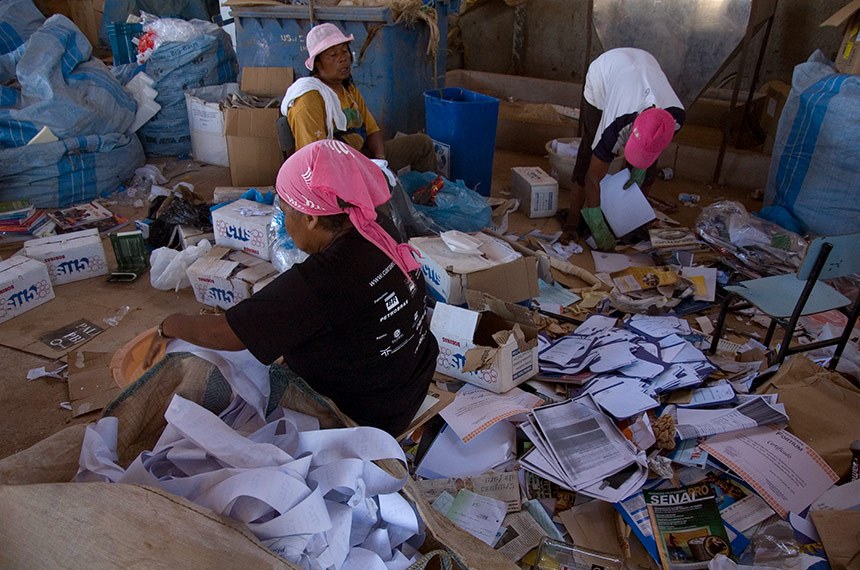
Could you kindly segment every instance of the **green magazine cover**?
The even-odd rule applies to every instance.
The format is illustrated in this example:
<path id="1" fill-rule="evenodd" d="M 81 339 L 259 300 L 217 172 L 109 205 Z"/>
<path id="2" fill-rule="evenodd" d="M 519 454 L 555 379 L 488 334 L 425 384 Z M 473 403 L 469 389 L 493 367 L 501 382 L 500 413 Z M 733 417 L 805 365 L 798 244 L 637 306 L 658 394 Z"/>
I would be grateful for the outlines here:
<path id="1" fill-rule="evenodd" d="M 731 555 L 730 540 L 716 503 L 714 490 L 709 483 L 702 483 L 682 488 L 662 491 L 644 491 L 645 500 L 662 565 L 665 570 L 707 568 L 709 561 L 718 554 Z"/>

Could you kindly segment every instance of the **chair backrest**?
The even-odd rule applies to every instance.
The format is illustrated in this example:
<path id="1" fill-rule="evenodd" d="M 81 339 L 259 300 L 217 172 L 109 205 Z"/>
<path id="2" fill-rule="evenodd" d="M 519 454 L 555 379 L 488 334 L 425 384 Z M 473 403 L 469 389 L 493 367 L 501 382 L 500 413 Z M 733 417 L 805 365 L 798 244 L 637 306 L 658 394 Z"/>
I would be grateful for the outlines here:
<path id="1" fill-rule="evenodd" d="M 290 127 L 286 116 L 280 115 L 277 121 L 277 129 L 279 145 L 281 151 L 283 155 L 284 159 L 288 158 L 295 150 L 296 145 L 295 140 Z"/>
<path id="2" fill-rule="evenodd" d="M 797 273 L 798 279 L 807 280 L 812 272 L 816 261 L 821 254 L 825 244 L 829 244 L 832 248 L 822 268 L 819 279 L 829 279 L 849 275 L 860 272 L 860 233 L 855 233 L 836 236 L 825 236 L 814 239 L 809 246 L 803 261 Z"/>

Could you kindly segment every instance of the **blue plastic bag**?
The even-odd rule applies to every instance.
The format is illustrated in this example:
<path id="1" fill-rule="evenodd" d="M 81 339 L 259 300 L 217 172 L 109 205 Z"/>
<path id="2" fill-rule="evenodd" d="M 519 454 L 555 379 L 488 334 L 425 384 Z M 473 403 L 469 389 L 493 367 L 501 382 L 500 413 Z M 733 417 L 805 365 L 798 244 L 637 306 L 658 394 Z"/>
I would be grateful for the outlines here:
<path id="1" fill-rule="evenodd" d="M 475 232 L 492 225 L 492 209 L 483 196 L 465 186 L 461 181 L 454 182 L 445 180 L 443 188 L 435 195 L 435 206 L 414 204 L 415 208 L 419 214 L 428 218 L 427 226 L 438 233 L 442 231 L 457 230 L 465 232 Z M 410 199 L 418 190 L 434 181 L 438 176 L 432 172 L 408 172 L 399 177 L 405 192 Z"/>

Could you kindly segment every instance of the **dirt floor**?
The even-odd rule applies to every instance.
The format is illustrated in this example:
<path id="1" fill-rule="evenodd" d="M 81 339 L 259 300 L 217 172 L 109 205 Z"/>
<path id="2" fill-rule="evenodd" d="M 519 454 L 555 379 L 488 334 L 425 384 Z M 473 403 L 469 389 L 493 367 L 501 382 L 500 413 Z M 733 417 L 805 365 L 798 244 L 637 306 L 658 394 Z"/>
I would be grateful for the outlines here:
<path id="1" fill-rule="evenodd" d="M 164 292 L 151 288 L 148 273 L 136 282 L 128 284 L 108 284 L 104 278 L 96 278 L 55 287 L 56 299 L 0 325 L 0 458 L 13 454 L 70 425 L 95 421 L 99 416 L 99 411 L 73 418 L 71 412 L 60 408 L 60 403 L 70 400 L 65 381 L 42 378 L 27 382 L 27 371 L 41 366 L 51 371 L 57 365 L 60 354 L 53 354 L 51 349 L 37 340 L 41 334 L 83 318 L 104 328 L 103 332 L 83 346 L 83 350 L 113 354 L 141 332 L 153 327 L 168 314 L 178 311 L 194 312 L 204 307 L 195 300 L 190 289 Z M 671 204 L 678 204 L 677 210 L 670 215 L 686 227 L 692 225 L 703 206 L 720 199 L 740 200 L 749 210 L 758 210 L 760 203 L 753 199 L 750 191 L 716 186 L 705 183 L 674 179 L 656 183 L 651 195 Z M 183 181 L 191 182 L 200 193 L 209 197 L 216 186 L 230 186 L 229 169 L 200 164 L 190 160 L 180 161 L 160 160 L 170 181 L 167 186 Z M 494 162 L 493 195 L 504 197 L 511 184 L 510 168 L 516 166 L 540 166 L 549 171 L 547 158 L 498 150 Z M 558 218 L 528 219 L 521 213 L 512 214 L 511 227 L 521 235 L 533 228 L 549 232 L 559 230 Z M 136 209 L 107 200 L 106 204 L 133 220 L 146 216 L 145 208 Z M 681 192 L 701 195 L 701 203 L 689 207 L 679 204 L 677 197 Z M 115 315 L 126 306 L 130 309 L 117 326 L 108 326 L 103 320 Z M 591 258 L 587 251 L 572 260 L 591 270 Z M 17 250 L 18 245 L 0 248 L 0 257 L 5 259 Z M 567 190 L 560 193 L 560 207 L 567 207 L 569 199 Z M 104 242 L 111 258 L 110 245 Z"/>

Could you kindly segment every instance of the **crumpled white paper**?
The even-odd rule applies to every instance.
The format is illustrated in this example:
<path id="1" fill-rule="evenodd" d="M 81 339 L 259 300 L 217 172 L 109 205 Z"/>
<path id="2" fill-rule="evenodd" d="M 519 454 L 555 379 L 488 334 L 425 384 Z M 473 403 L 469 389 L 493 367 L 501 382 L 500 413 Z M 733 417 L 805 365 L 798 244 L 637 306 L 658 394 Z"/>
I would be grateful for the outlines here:
<path id="1" fill-rule="evenodd" d="M 110 481 L 154 486 L 187 498 L 218 513 L 243 522 L 271 550 L 303 568 L 385 569 L 396 570 L 408 568 L 417 558 L 424 530 L 412 505 L 399 493 L 407 480 L 397 478 L 375 464 L 374 460 L 393 459 L 406 463 L 404 453 L 392 435 L 376 428 L 366 427 L 320 430 L 316 418 L 280 407 L 262 421 L 259 410 L 265 410 L 260 376 L 252 372 L 240 381 L 234 373 L 227 377 L 237 398 L 220 417 L 175 394 L 165 414 L 168 424 L 153 450 L 141 453 L 124 472 L 116 463 L 117 419 L 108 417 L 87 428 L 76 481 Z M 222 363 L 222 372 L 240 369 L 236 362 Z M 230 361 L 229 352 L 220 355 Z"/>

